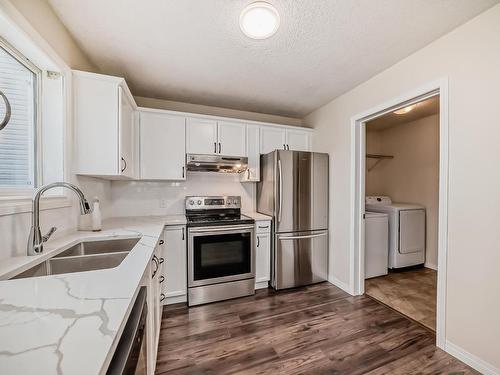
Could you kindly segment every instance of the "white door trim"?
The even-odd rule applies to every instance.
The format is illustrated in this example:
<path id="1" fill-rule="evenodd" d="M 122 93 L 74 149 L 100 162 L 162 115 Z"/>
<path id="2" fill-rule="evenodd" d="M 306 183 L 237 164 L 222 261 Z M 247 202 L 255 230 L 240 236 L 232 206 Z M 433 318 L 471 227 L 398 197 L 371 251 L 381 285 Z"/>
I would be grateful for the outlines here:
<path id="1" fill-rule="evenodd" d="M 364 293 L 364 223 L 363 219 L 364 209 L 365 185 L 365 123 L 369 120 L 428 97 L 438 95 L 440 96 L 440 154 L 439 177 L 438 258 L 437 311 L 436 345 L 444 350 L 446 341 L 445 323 L 446 315 L 446 281 L 448 234 L 448 171 L 449 137 L 448 132 L 449 128 L 448 117 L 448 78 L 446 77 L 427 84 L 416 89 L 356 115 L 351 118 L 351 186 L 353 186 L 350 199 L 351 224 L 350 229 L 350 268 L 349 290 L 355 295 L 360 295 Z"/>

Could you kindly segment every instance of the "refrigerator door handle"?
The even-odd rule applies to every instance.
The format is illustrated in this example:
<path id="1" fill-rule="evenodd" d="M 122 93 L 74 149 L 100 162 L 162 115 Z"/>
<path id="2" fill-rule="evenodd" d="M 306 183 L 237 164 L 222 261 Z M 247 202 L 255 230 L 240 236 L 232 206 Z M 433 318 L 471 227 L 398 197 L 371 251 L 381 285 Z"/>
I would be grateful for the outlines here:
<path id="1" fill-rule="evenodd" d="M 278 222 L 281 222 L 282 212 L 282 204 L 283 194 L 282 175 L 282 170 L 281 161 L 282 160 L 278 159 L 278 177 L 279 197 L 278 216 Z"/>
<path id="2" fill-rule="evenodd" d="M 307 235 L 299 236 L 279 236 L 278 239 L 281 240 L 293 240 L 304 239 L 320 237 L 325 236 L 329 233 L 327 232 L 322 232 L 324 233 Z"/>

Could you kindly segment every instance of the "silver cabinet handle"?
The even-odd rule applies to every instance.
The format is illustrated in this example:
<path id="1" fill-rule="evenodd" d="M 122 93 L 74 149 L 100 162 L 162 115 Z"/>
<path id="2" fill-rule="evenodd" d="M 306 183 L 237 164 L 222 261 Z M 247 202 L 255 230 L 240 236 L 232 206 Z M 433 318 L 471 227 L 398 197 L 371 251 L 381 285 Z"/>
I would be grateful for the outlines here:
<path id="1" fill-rule="evenodd" d="M 260 245 L 260 238 L 261 237 L 257 236 L 257 247 L 261 246 Z"/>
<path id="2" fill-rule="evenodd" d="M 300 236 L 281 236 L 277 238 L 280 240 L 291 240 L 306 239 L 320 237 L 325 236 L 329 233 L 327 232 L 322 232 L 324 233 L 308 235 Z"/>
<path id="3" fill-rule="evenodd" d="M 287 145 L 287 150 L 290 150 L 289 145 Z"/>
<path id="4" fill-rule="evenodd" d="M 185 168 L 183 165 L 182 170 L 182 178 L 185 178 Z"/>
<path id="5" fill-rule="evenodd" d="M 4 129 L 9 122 L 11 117 L 11 106 L 9 101 L 5 94 L 1 91 L 0 90 L 0 95 L 4 101 L 5 103 L 5 114 L 3 119 L 1 123 L 0 124 L 0 131 Z"/>
<path id="6" fill-rule="evenodd" d="M 278 216 L 278 222 L 281 222 L 282 210 L 282 199 L 283 195 L 282 176 L 282 171 L 281 160 L 278 160 L 278 175 L 279 197 Z"/>
<path id="7" fill-rule="evenodd" d="M 283 144 L 283 149 L 286 150 L 286 144 Z"/>
<path id="8" fill-rule="evenodd" d="M 217 153 L 217 142 L 214 142 L 214 153 Z"/>
<path id="9" fill-rule="evenodd" d="M 182 231 L 182 240 L 185 240 L 185 229 L 183 226 Z"/>
<path id="10" fill-rule="evenodd" d="M 251 179 L 250 178 L 250 169 L 247 169 L 247 180 Z"/>
<path id="11" fill-rule="evenodd" d="M 162 274 L 159 279 L 159 283 L 163 283 L 165 279 L 165 278 Z"/>
<path id="12" fill-rule="evenodd" d="M 161 293 L 160 296 L 160 302 L 162 302 L 166 297 L 164 293 Z"/>
<path id="13" fill-rule="evenodd" d="M 159 243 L 159 245 L 163 245 L 164 244 L 164 240 L 160 240 Z"/>
<path id="14" fill-rule="evenodd" d="M 265 226 L 258 226 L 259 229 L 265 229 L 269 228 L 269 225 Z"/>
<path id="15" fill-rule="evenodd" d="M 152 261 L 155 263 L 156 267 L 154 271 L 153 270 L 152 278 L 154 278 L 159 268 L 158 257 L 157 259 L 156 255 L 153 255 Z"/>
<path id="16" fill-rule="evenodd" d="M 221 144 L 219 141 L 219 155 L 221 152 Z"/>
<path id="17" fill-rule="evenodd" d="M 122 167 L 121 172 L 124 172 L 125 171 L 127 167 L 127 163 L 125 159 L 122 157 L 121 156 L 121 160 L 123 163 L 123 169 Z"/>
<path id="18" fill-rule="evenodd" d="M 160 265 L 164 263 L 164 259 L 162 256 L 160 259 L 159 257 L 158 264 Z"/>

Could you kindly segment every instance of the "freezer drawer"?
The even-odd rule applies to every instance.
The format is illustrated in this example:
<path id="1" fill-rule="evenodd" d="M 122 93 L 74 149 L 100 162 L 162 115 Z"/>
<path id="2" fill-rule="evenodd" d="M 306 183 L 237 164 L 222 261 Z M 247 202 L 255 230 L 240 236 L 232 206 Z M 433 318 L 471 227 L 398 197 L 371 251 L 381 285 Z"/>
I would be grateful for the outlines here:
<path id="1" fill-rule="evenodd" d="M 311 284 L 327 280 L 328 250 L 328 231 L 310 231 L 308 232 L 295 232 L 275 235 L 275 243 L 273 257 L 273 280 L 272 284 L 275 289 L 282 289 Z"/>

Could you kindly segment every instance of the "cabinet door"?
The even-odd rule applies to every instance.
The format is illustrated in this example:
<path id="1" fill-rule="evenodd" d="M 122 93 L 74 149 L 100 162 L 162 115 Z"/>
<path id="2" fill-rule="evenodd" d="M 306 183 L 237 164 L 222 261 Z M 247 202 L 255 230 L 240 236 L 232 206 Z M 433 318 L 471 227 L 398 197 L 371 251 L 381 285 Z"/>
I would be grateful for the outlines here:
<path id="1" fill-rule="evenodd" d="M 285 149 L 286 141 L 286 133 L 285 129 L 281 129 L 274 127 L 264 127 L 266 126 L 260 128 L 260 154 L 266 154 L 273 151 L 277 149 Z"/>
<path id="2" fill-rule="evenodd" d="M 240 178 L 241 182 L 251 182 L 260 181 L 260 161 L 259 138 L 260 133 L 259 126 L 247 125 L 246 138 L 247 150 L 248 164 L 248 168 L 245 172 L 240 174 Z"/>
<path id="3" fill-rule="evenodd" d="M 186 232 L 185 227 L 166 227 L 165 234 L 165 244 L 163 257 L 165 258 L 164 269 L 165 283 L 164 281 L 163 292 L 166 297 L 165 303 L 169 303 L 168 298 L 174 303 L 184 301 L 185 301 L 187 296 L 187 260 L 186 237 Z"/>
<path id="4" fill-rule="evenodd" d="M 214 154 L 218 152 L 217 137 L 217 123 L 215 120 L 194 118 L 187 118 L 187 136 L 186 143 L 187 153 L 198 154 Z"/>
<path id="5" fill-rule="evenodd" d="M 135 164 L 134 151 L 135 147 L 134 143 L 135 139 L 134 135 L 135 115 L 134 107 L 133 106 L 121 87 L 119 87 L 119 134 L 119 160 L 117 161 L 119 164 L 119 173 L 121 176 L 133 178 L 135 177 L 135 173 L 134 168 Z"/>
<path id="6" fill-rule="evenodd" d="M 246 125 L 239 123 L 234 123 L 223 121 L 218 121 L 218 145 L 217 152 L 222 155 L 231 156 L 246 156 Z"/>
<path id="7" fill-rule="evenodd" d="M 256 283 L 270 281 L 270 233 L 257 233 L 256 236 L 256 280 L 255 278 Z"/>
<path id="8" fill-rule="evenodd" d="M 298 130 L 291 130 L 289 129 L 286 131 L 287 135 L 287 149 L 297 151 L 311 151 L 311 140 L 310 133 L 306 131 Z"/>
<path id="9" fill-rule="evenodd" d="M 141 112 L 140 117 L 140 178 L 152 180 L 185 180 L 185 117 L 173 116 L 160 113 Z"/>

